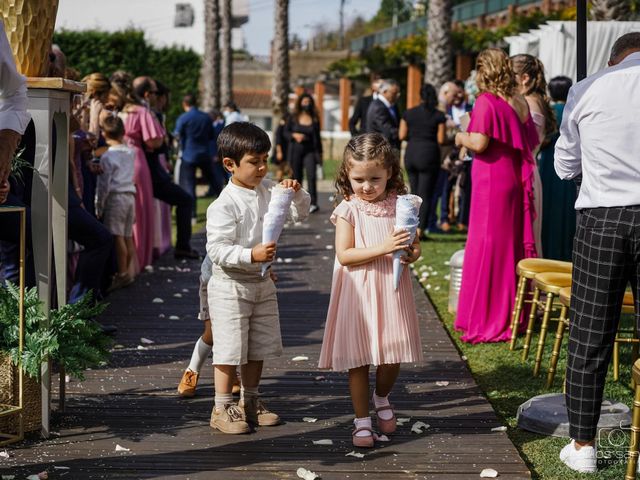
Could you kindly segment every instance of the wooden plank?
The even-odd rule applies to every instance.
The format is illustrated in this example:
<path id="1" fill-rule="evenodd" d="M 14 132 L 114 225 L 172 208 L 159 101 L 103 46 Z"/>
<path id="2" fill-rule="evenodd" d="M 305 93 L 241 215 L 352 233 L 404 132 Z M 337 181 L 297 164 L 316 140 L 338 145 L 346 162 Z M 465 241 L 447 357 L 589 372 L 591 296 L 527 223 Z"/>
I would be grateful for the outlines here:
<path id="1" fill-rule="evenodd" d="M 392 400 L 400 417 L 410 417 L 410 421 L 391 436 L 391 441 L 365 453 L 364 460 L 344 456 L 353 449 L 351 443 L 352 413 L 346 373 L 317 370 L 333 269 L 333 252 L 324 247 L 333 244 L 333 229 L 327 219 L 328 206 L 322 215 L 311 216 L 309 225 L 287 228 L 277 254 L 291 263 L 276 262 L 284 353 L 280 359 L 266 362 L 261 389 L 265 402 L 283 418 L 285 424 L 242 436 L 227 436 L 211 429 L 208 422 L 213 402 L 212 370 L 208 365 L 202 373 L 197 396 L 192 399 L 179 399 L 175 389 L 203 325 L 197 320 L 199 263 L 192 261 L 175 263 L 171 256 L 162 257 L 151 272 L 142 273 L 134 285 L 110 295 L 110 305 L 100 321 L 118 325 L 119 331 L 109 365 L 86 372 L 86 381 L 71 380 L 67 385 L 67 414 L 56 416 L 55 437 L 43 442 L 35 437 L 10 450 L 11 456 L 0 465 L 0 473 L 32 474 L 48 468 L 51 478 L 64 478 L 51 468 L 54 463 L 72 468 L 66 478 L 244 479 L 294 479 L 299 465 L 321 474 L 323 479 L 429 479 L 452 480 L 478 478 L 482 468 L 496 468 L 504 479 L 530 478 L 529 472 L 505 432 L 490 431 L 501 424 L 472 377 L 419 285 L 414 283 L 425 362 L 403 366 Z M 424 434 L 411 434 L 411 424 L 418 419 L 431 426 Z M 314 446 L 313 440 L 332 439 L 332 446 Z M 152 339 L 155 343 L 140 351 L 141 337 Z M 115 453 L 115 444 L 131 448 L 131 452 Z M 197 247 L 203 250 L 203 234 L 194 237 Z M 293 356 L 308 355 L 309 361 L 292 362 Z M 314 424 L 301 421 L 306 416 L 318 418 Z M 152 301 L 157 297 L 165 299 L 161 305 Z M 446 387 L 435 384 L 443 380 L 450 382 Z M 168 320 L 171 315 L 179 316 L 179 320 Z"/>

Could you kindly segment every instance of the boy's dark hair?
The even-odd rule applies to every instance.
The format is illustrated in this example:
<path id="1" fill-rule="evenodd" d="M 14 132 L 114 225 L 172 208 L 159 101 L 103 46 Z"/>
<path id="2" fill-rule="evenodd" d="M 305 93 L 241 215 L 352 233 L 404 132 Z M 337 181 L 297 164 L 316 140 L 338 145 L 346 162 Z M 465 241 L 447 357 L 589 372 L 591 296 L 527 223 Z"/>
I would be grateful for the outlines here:
<path id="1" fill-rule="evenodd" d="M 106 138 L 114 140 L 120 140 L 124 136 L 125 130 L 124 125 L 121 119 L 117 116 L 112 115 L 108 115 L 103 119 L 101 123 L 101 127 Z"/>
<path id="2" fill-rule="evenodd" d="M 554 101 L 559 102 L 566 102 L 568 95 L 570 89 L 572 85 L 572 81 L 571 78 L 564 76 L 556 76 L 550 80 L 548 84 L 548 88 L 550 96 Z"/>
<path id="3" fill-rule="evenodd" d="M 184 95 L 183 100 L 182 100 L 185 105 L 192 107 L 197 105 L 197 103 L 196 96 L 193 94 L 189 93 L 189 94 Z"/>
<path id="4" fill-rule="evenodd" d="M 259 127 L 249 122 L 234 122 L 223 129 L 217 139 L 218 155 L 219 158 L 232 158 L 237 166 L 244 155 L 249 153 L 258 154 L 268 153 L 271 148 L 271 142 L 266 132 Z"/>

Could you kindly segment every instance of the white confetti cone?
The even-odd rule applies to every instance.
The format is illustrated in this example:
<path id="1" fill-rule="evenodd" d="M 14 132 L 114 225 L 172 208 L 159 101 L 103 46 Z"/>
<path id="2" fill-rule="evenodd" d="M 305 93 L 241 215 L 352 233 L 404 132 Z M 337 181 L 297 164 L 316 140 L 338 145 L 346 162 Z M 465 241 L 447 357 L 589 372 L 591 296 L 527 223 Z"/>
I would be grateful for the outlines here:
<path id="1" fill-rule="evenodd" d="M 410 236 L 409 243 L 411 244 L 414 240 L 419 222 L 419 211 L 422 199 L 416 195 L 408 194 L 398 196 L 396 204 L 396 218 L 395 227 L 396 231 L 401 229 L 409 232 Z M 403 250 L 394 252 L 393 257 L 393 270 L 394 290 L 398 289 L 402 272 L 405 266 L 401 263 L 401 258 L 405 253 Z"/>
<path id="2" fill-rule="evenodd" d="M 292 188 L 285 188 L 278 185 L 272 188 L 270 201 L 267 212 L 264 217 L 262 237 L 262 243 L 277 242 L 285 224 L 291 203 L 293 199 L 295 192 Z M 262 266 L 262 276 L 264 276 L 272 262 L 265 262 Z"/>

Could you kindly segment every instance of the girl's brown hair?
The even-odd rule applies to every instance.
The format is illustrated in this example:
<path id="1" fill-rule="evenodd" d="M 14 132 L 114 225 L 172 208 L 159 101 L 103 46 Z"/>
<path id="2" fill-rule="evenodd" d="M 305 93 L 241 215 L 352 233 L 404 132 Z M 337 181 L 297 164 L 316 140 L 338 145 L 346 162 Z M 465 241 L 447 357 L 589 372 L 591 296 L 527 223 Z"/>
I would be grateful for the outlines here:
<path id="1" fill-rule="evenodd" d="M 513 96 L 516 84 L 511 62 L 508 56 L 502 49 L 490 48 L 482 51 L 478 56 L 476 62 L 476 68 L 477 72 L 476 83 L 480 92 L 488 92 L 508 99 Z"/>
<path id="2" fill-rule="evenodd" d="M 557 131 L 557 124 L 556 117 L 550 105 L 550 100 L 547 94 L 547 84 L 544 72 L 544 67 L 541 61 L 537 58 L 528 54 L 519 54 L 512 57 L 512 62 L 514 73 L 520 75 L 527 74 L 531 80 L 526 86 L 527 90 L 524 93 L 525 96 L 535 96 L 542 109 L 545 119 L 545 136 L 548 137 Z"/>
<path id="3" fill-rule="evenodd" d="M 108 79 L 103 73 L 96 72 L 86 76 L 81 80 L 87 84 L 87 95 L 91 98 L 97 98 L 104 97 L 108 94 L 111 87 L 110 83 Z"/>
<path id="4" fill-rule="evenodd" d="M 386 139 L 385 137 L 378 133 L 369 133 L 354 137 L 350 140 L 345 149 L 342 162 L 339 169 L 335 182 L 335 187 L 338 193 L 348 201 L 353 193 L 349 178 L 350 162 L 355 162 L 374 161 L 378 163 L 383 167 L 390 171 L 390 177 L 386 186 L 386 191 L 393 191 L 400 195 L 407 193 L 407 189 L 403 179 L 402 171 L 399 160 L 399 154 Z"/>

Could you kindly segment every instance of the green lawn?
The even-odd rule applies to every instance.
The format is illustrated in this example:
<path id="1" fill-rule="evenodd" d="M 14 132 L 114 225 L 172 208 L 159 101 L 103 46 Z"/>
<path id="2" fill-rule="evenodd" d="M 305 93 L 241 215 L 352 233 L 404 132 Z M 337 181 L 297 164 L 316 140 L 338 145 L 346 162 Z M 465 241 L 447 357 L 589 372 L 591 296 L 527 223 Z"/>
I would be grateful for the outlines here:
<path id="1" fill-rule="evenodd" d="M 508 434 L 531 470 L 533 479 L 585 479 L 599 480 L 624 478 L 625 463 L 609 466 L 601 463 L 599 472 L 594 475 L 580 475 L 566 468 L 558 458 L 559 450 L 566 444 L 567 440 L 533 434 L 516 428 L 516 414 L 518 406 L 535 395 L 552 392 L 561 392 L 565 360 L 564 351 L 560 358 L 554 388 L 549 391 L 545 390 L 546 373 L 557 322 L 552 322 L 542 366 L 542 374 L 538 379 L 531 376 L 535 350 L 526 364 L 520 361 L 522 338 L 516 351 L 509 351 L 508 344 L 485 344 L 471 345 L 460 341 L 460 333 L 453 330 L 454 315 L 448 312 L 449 266 L 445 265 L 453 253 L 464 246 L 465 236 L 458 234 L 433 235 L 433 240 L 421 243 L 423 260 L 416 262 L 415 266 L 419 276 L 425 271 L 431 274 L 421 282 L 455 344 L 466 358 L 472 374 L 493 406 L 499 417 L 508 427 Z M 628 385 L 630 378 L 630 348 L 623 345 L 621 349 L 621 382 L 612 382 L 611 370 L 604 397 L 624 402 L 631 407 L 633 399 L 632 392 Z M 536 335 L 531 344 L 536 346 L 537 340 Z M 624 322 L 630 322 L 631 318 L 625 318 Z M 567 335 L 565 335 L 564 350 L 566 346 Z"/>

